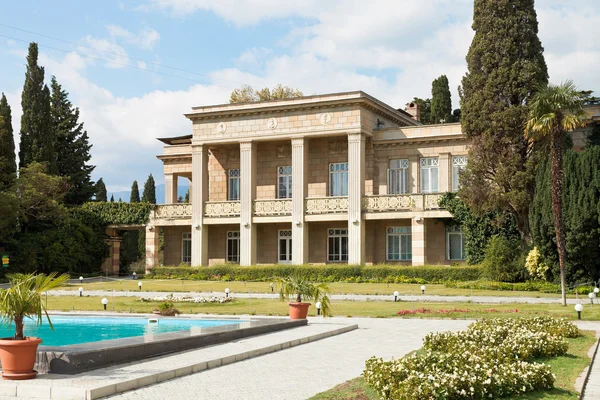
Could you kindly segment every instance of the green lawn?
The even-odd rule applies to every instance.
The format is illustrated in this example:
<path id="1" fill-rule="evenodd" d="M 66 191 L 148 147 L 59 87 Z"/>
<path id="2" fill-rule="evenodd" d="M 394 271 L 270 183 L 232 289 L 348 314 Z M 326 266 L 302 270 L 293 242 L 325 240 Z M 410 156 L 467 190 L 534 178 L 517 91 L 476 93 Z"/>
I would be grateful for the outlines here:
<path id="1" fill-rule="evenodd" d="M 434 318 L 469 319 L 499 317 L 516 317 L 530 315 L 547 315 L 576 319 L 576 314 L 572 305 L 564 307 L 558 304 L 523 304 L 495 305 L 468 303 L 412 302 L 354 301 L 332 301 L 332 314 L 338 316 L 365 317 L 398 317 L 397 313 L 401 310 L 411 313 L 416 310 L 415 314 L 404 315 L 405 318 Z M 243 314 L 266 315 L 279 315 L 283 316 L 288 314 L 288 307 L 286 303 L 270 299 L 240 299 L 224 304 L 199 304 L 177 303 L 176 307 L 183 313 L 207 313 L 237 315 Z M 101 298 L 88 296 L 79 297 L 75 292 L 73 296 L 48 296 L 47 301 L 49 309 L 67 311 L 71 310 L 84 311 L 93 310 L 98 311 L 102 310 Z M 158 303 L 144 303 L 137 300 L 133 297 L 116 296 L 108 296 L 109 303 L 107 311 L 147 313 L 158 307 Z M 583 320 L 600 320 L 600 305 L 596 305 L 592 308 L 587 304 L 582 314 Z M 310 315 L 316 315 L 315 307 L 310 307 Z"/>
<path id="2" fill-rule="evenodd" d="M 580 394 L 575 390 L 574 385 L 576 380 L 590 361 L 587 353 L 591 346 L 595 344 L 595 333 L 592 331 L 584 331 L 583 336 L 573 339 L 567 339 L 569 343 L 569 350 L 566 355 L 558 357 L 538 359 L 537 361 L 546 363 L 551 365 L 553 372 L 556 376 L 555 388 L 551 390 L 534 392 L 514 398 L 520 400 L 532 400 L 536 399 L 557 400 L 577 400 Z M 327 391 L 314 396 L 311 400 L 343 400 L 347 399 L 362 400 L 377 400 L 379 399 L 375 392 L 368 387 L 361 376 L 337 386 Z"/>
<path id="3" fill-rule="evenodd" d="M 65 286 L 67 290 L 77 290 L 82 287 L 86 290 L 138 291 L 138 282 L 142 282 L 143 291 L 178 292 L 192 291 L 199 292 L 223 292 L 227 287 L 234 293 L 271 293 L 270 282 L 234 282 L 179 280 L 129 280 L 76 284 Z M 393 292 L 397 291 L 402 295 L 410 295 L 417 296 L 421 294 L 420 284 L 355 283 L 329 283 L 330 294 L 386 294 L 392 296 Z M 523 291 L 474 290 L 466 289 L 448 288 L 441 284 L 426 284 L 426 294 L 450 296 L 458 295 L 467 296 L 538 297 L 560 299 L 560 294 Z M 569 294 L 569 298 L 574 298 L 575 294 Z"/>

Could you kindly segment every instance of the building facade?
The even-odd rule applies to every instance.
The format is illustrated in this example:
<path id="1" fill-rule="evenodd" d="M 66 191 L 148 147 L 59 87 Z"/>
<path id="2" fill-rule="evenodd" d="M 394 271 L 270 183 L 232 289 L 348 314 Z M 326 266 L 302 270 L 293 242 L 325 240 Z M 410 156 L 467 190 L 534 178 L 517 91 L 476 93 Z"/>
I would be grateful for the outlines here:
<path id="1" fill-rule="evenodd" d="M 164 231 L 164 265 L 187 263 L 196 266 L 229 263 L 244 265 L 285 263 L 299 264 L 314 263 L 363 263 L 448 264 L 465 260 L 464 235 L 452 221 L 451 215 L 438 204 L 443 193 L 458 190 L 460 171 L 466 166 L 468 149 L 459 124 L 420 125 L 416 105 L 407 105 L 407 110 L 398 110 L 362 92 L 349 92 L 249 104 L 232 104 L 193 108 L 186 116 L 192 123 L 192 134 L 181 137 L 158 139 L 165 143 L 164 152 L 157 157 L 163 162 L 166 186 L 166 204 L 156 207 L 146 228 L 147 248 L 146 267 L 150 268 L 158 264 L 158 238 L 160 230 Z M 190 181 L 190 204 L 177 202 L 177 185 L 182 178 Z"/>

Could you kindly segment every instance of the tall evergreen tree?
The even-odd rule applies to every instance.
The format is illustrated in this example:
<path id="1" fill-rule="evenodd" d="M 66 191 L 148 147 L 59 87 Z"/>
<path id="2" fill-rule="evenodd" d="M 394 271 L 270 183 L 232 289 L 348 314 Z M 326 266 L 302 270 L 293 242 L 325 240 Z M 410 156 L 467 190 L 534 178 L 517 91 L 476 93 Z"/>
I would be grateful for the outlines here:
<path id="1" fill-rule="evenodd" d="M 452 113 L 451 94 L 447 77 L 443 74 L 432 82 L 431 114 L 431 116 L 433 123 L 439 123 L 443 122 L 448 123 L 452 121 Z"/>
<path id="2" fill-rule="evenodd" d="M 135 203 L 140 202 L 140 198 L 138 184 L 136 180 L 134 180 L 134 181 L 131 188 L 130 199 L 130 203 Z"/>
<path id="3" fill-rule="evenodd" d="M 16 158 L 11 115 L 11 109 L 3 92 L 0 101 L 0 190 L 5 190 L 13 186 L 16 180 Z"/>
<path id="4" fill-rule="evenodd" d="M 54 128 L 56 161 L 58 174 L 67 178 L 71 187 L 65 199 L 66 204 L 78 205 L 90 200 L 94 194 L 95 190 L 94 184 L 91 179 L 91 173 L 96 167 L 88 164 L 91 157 L 90 152 L 91 146 L 88 139 L 87 133 L 83 128 L 83 123 L 79 123 L 79 109 L 73 106 L 68 98 L 68 94 L 53 76 L 51 82 L 52 93 L 51 98 L 51 109 L 52 123 Z"/>
<path id="5" fill-rule="evenodd" d="M 142 202 L 150 203 L 152 204 L 156 204 L 156 191 L 155 182 L 153 177 L 151 173 L 145 183 L 142 198 Z"/>
<path id="6" fill-rule="evenodd" d="M 36 43 L 31 43 L 29 48 L 25 81 L 22 94 L 22 110 L 19 155 L 19 168 L 24 167 L 34 162 L 47 163 L 48 173 L 57 174 L 56 159 L 54 148 L 54 135 L 52 123 L 50 100 L 50 90 L 44 83 L 44 68 L 38 65 L 38 47 Z"/>
<path id="7" fill-rule="evenodd" d="M 96 185 L 95 194 L 96 201 L 100 201 L 105 202 L 107 201 L 107 190 L 102 178 L 101 178 L 97 181 Z"/>
<path id="8" fill-rule="evenodd" d="M 111 194 L 110 202 L 114 202 L 115 201 L 114 196 L 114 194 Z"/>
<path id="9" fill-rule="evenodd" d="M 475 0 L 473 28 L 475 32 L 467 57 L 468 73 L 462 78 L 461 99 L 461 122 L 463 131 L 470 140 L 469 161 L 465 172 L 461 178 L 461 196 L 475 212 L 504 210 L 513 214 L 522 237 L 526 242 L 530 240 L 528 213 L 533 193 L 535 160 L 538 153 L 532 150 L 523 134 L 528 112 L 527 101 L 539 86 L 547 83 L 548 77 L 547 67 L 543 55 L 543 48 L 538 37 L 538 23 L 533 0 Z"/>

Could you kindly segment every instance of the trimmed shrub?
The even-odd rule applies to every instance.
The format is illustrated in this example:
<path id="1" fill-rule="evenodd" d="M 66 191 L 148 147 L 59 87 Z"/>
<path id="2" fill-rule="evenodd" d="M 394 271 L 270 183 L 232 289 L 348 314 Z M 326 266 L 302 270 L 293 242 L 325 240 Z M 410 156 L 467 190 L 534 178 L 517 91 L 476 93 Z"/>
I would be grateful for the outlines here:
<path id="1" fill-rule="evenodd" d="M 187 266 L 169 267 L 154 267 L 146 277 L 152 279 L 178 279 L 224 281 L 269 281 L 275 278 L 297 275 L 314 282 L 340 282 L 357 283 L 366 282 L 389 283 L 437 283 L 451 281 L 466 281 L 480 279 L 483 271 L 479 266 L 426 266 L 422 267 L 379 265 L 370 266 L 336 265 L 271 265 L 244 267 L 236 265 L 221 265 L 208 267 L 191 267 Z"/>
<path id="2" fill-rule="evenodd" d="M 513 291 L 527 291 L 547 293 L 561 293 L 561 285 L 539 281 L 531 281 L 514 283 L 479 280 L 481 281 L 465 282 L 446 282 L 445 286 L 449 288 L 484 290 Z M 574 293 L 582 294 L 586 295 L 595 289 L 593 286 L 581 286 L 574 289 Z"/>
<path id="3" fill-rule="evenodd" d="M 492 280 L 504 282 L 520 282 L 526 280 L 527 274 L 525 267 L 525 256 L 520 239 L 508 239 L 504 236 L 496 235 L 491 238 L 486 248 L 483 264 L 486 276 Z"/>

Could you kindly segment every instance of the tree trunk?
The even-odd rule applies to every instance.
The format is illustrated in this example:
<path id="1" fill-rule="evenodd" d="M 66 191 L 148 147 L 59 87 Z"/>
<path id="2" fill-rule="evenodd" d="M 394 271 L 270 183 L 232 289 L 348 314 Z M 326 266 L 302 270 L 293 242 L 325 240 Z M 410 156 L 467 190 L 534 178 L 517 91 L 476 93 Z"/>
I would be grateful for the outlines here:
<path id="1" fill-rule="evenodd" d="M 303 302 L 302 301 L 302 299 L 301 294 L 297 294 L 296 302 L 299 303 Z"/>
<path id="2" fill-rule="evenodd" d="M 24 330 L 23 317 L 21 316 L 17 316 L 19 317 L 15 317 L 15 334 L 14 339 L 17 340 L 23 340 L 24 338 Z"/>
<path id="3" fill-rule="evenodd" d="M 552 180 L 552 204 L 554 220 L 556 238 L 559 260 L 562 298 L 563 306 L 566 306 L 566 279 L 565 275 L 566 253 L 566 248 L 562 207 L 563 177 L 563 145 L 564 139 L 563 134 L 560 129 L 560 120 L 558 120 L 556 125 L 552 132 L 551 139 L 551 152 L 552 162 L 551 166 Z"/>

